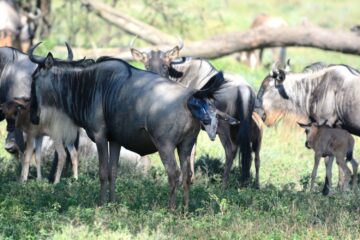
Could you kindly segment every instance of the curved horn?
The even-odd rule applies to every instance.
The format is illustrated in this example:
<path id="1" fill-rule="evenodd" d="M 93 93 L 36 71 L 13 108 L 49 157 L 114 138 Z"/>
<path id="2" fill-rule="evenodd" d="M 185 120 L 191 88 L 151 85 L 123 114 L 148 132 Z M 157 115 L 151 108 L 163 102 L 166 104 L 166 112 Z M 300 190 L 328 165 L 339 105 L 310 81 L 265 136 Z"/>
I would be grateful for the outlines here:
<path id="1" fill-rule="evenodd" d="M 67 59 L 68 61 L 72 61 L 73 59 L 73 52 L 70 46 L 66 41 L 65 44 L 67 48 L 68 55 Z"/>
<path id="2" fill-rule="evenodd" d="M 43 64 L 45 62 L 45 58 L 37 56 L 34 56 L 33 53 L 35 49 L 36 48 L 43 42 L 40 42 L 30 48 L 28 52 L 29 57 L 32 62 L 39 64 Z"/>
<path id="3" fill-rule="evenodd" d="M 131 49 L 135 47 L 133 47 L 135 41 L 138 37 L 138 35 L 136 35 L 131 41 L 129 44 L 129 48 Z"/>
<path id="4" fill-rule="evenodd" d="M 182 38 L 179 36 L 177 36 L 178 40 L 180 44 L 178 46 L 180 51 L 184 46 L 184 44 Z"/>

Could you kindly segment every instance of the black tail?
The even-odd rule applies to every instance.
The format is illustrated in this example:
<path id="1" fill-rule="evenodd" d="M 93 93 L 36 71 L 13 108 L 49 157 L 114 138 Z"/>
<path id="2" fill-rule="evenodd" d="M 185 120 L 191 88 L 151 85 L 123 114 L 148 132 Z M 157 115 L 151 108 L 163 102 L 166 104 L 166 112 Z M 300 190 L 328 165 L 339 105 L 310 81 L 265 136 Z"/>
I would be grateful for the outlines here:
<path id="1" fill-rule="evenodd" d="M 210 79 L 205 85 L 204 87 L 197 91 L 193 94 L 194 97 L 202 99 L 207 98 L 211 98 L 216 91 L 223 85 L 225 81 L 222 72 L 219 72 L 211 78 Z"/>
<path id="2" fill-rule="evenodd" d="M 348 151 L 346 155 L 346 161 L 351 161 L 353 158 L 353 151 Z"/>
<path id="3" fill-rule="evenodd" d="M 240 148 L 239 155 L 239 166 L 241 166 L 241 180 L 244 184 L 250 179 L 251 157 L 251 138 L 252 122 L 253 124 L 252 118 L 252 114 L 254 109 L 255 101 L 255 94 L 250 87 L 246 87 L 247 91 L 246 93 L 243 89 L 245 88 L 240 89 L 244 91 L 239 90 L 236 105 L 240 107 L 240 123 L 241 121 L 240 127 L 237 138 Z M 240 163 L 241 158 L 241 165 Z"/>

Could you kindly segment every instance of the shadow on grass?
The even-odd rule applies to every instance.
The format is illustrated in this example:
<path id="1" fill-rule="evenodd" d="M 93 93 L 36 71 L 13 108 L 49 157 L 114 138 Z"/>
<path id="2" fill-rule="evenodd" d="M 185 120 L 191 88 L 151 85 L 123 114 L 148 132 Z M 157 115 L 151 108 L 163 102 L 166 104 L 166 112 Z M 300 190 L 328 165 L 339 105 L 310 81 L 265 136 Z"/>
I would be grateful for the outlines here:
<path id="1" fill-rule="evenodd" d="M 100 222 L 101 228 L 114 230 L 127 228 L 133 235 L 145 228 L 155 231 L 160 226 L 174 227 L 177 221 L 194 218 L 199 220 L 203 217 L 222 216 L 247 218 L 251 220 L 263 217 L 289 218 L 289 221 L 315 221 L 325 223 L 328 219 L 330 213 L 334 220 L 337 213 L 344 210 L 348 213 L 359 212 L 358 197 L 346 197 L 340 196 L 322 197 L 321 193 L 312 193 L 295 190 L 295 183 L 290 183 L 280 187 L 269 184 L 262 186 L 260 190 L 249 188 L 238 188 L 236 184 L 232 184 L 226 189 L 221 189 L 221 177 L 223 166 L 219 160 L 204 156 L 196 162 L 197 169 L 202 171 L 197 174 L 196 182 L 191 186 L 189 211 L 185 214 L 181 211 L 182 199 L 182 187 L 178 186 L 177 195 L 178 211 L 172 212 L 167 209 L 168 199 L 168 188 L 167 177 L 163 169 L 151 168 L 147 175 L 135 174 L 125 167 L 121 168 L 116 186 L 117 202 L 98 208 L 99 180 L 94 173 L 83 175 L 76 181 L 72 179 L 64 179 L 57 185 L 50 184 L 46 181 L 29 181 L 25 185 L 13 180 L 14 171 L 10 170 L 1 174 L 1 180 L 8 180 L 1 182 L 0 195 L 0 234 L 13 237 L 28 236 L 37 236 L 41 233 L 43 237 L 51 237 L 55 231 L 60 231 L 63 224 L 87 225 L 90 231 L 96 231 Z M 237 179 L 235 168 L 235 175 L 230 179 Z"/>

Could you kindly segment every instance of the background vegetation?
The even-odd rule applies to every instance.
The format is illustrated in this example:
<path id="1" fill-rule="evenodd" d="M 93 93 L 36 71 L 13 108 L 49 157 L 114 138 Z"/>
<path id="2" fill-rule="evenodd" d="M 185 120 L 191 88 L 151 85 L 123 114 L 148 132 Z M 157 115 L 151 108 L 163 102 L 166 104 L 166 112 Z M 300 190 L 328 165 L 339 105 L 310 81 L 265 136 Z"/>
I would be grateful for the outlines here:
<path id="1" fill-rule="evenodd" d="M 190 239 L 329 239 L 360 239 L 360 218 L 359 195 L 354 193 L 338 194 L 324 198 L 319 192 L 324 176 L 324 165 L 321 165 L 318 179 L 319 187 L 312 193 L 306 191 L 313 164 L 313 153 L 304 147 L 305 134 L 294 126 L 283 123 L 275 127 L 266 129 L 261 152 L 261 190 L 239 188 L 237 183 L 238 171 L 234 168 L 229 189 L 221 189 L 220 181 L 224 159 L 224 153 L 219 141 L 210 142 L 204 133 L 200 135 L 197 162 L 198 169 L 195 182 L 191 189 L 190 211 L 184 214 L 181 209 L 182 190 L 178 191 L 178 210 L 174 212 L 167 211 L 167 177 L 157 154 L 151 155 L 153 166 L 147 175 L 134 172 L 132 167 L 121 163 L 117 187 L 118 202 L 102 207 L 97 206 L 99 185 L 96 159 L 81 159 L 80 180 L 65 179 L 55 187 L 45 181 L 38 182 L 32 179 L 26 184 L 18 183 L 20 163 L 0 147 L 0 232 L 0 238 L 9 239 L 84 239 Z M 360 21 L 360 2 L 355 0 L 331 1 L 270 0 L 266 1 L 237 0 L 175 1 L 126 0 L 116 2 L 115 8 L 170 33 L 191 40 L 201 39 L 225 32 L 246 30 L 256 15 L 262 12 L 283 17 L 292 25 L 300 24 L 305 18 L 314 23 L 327 28 L 349 29 Z M 73 46 L 90 47 L 126 47 L 131 37 L 85 10 L 78 1 L 55 0 L 52 7 L 53 26 L 51 35 L 47 38 L 40 52 L 44 53 L 65 41 L 71 42 Z M 359 57 L 314 49 L 290 48 L 288 52 L 296 72 L 314 61 L 324 61 L 328 63 L 344 63 L 360 69 Z M 268 71 L 267 66 L 252 71 L 229 56 L 212 61 L 217 68 L 242 75 L 256 90 Z M 271 55 L 267 52 L 265 62 L 270 63 Z M 1 127 L 1 139 L 5 139 L 5 130 Z M 355 157 L 360 155 L 360 148 L 356 147 Z M 338 167 L 333 167 L 336 179 Z M 115 1 L 105 0 L 111 5 Z"/>

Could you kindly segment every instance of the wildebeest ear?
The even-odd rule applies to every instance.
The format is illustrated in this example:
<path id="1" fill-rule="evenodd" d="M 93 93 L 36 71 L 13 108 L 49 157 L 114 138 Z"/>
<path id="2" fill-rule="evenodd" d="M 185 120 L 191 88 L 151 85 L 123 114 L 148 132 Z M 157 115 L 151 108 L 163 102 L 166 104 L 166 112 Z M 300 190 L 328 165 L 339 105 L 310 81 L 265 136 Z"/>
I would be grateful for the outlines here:
<path id="1" fill-rule="evenodd" d="M 278 83 L 281 83 L 285 80 L 286 74 L 284 70 L 279 70 L 279 73 L 276 79 L 277 79 Z"/>
<path id="2" fill-rule="evenodd" d="M 30 102 L 30 98 L 20 97 L 22 98 L 14 98 L 14 100 L 13 101 L 18 108 L 25 109 L 26 107 Z"/>
<path id="3" fill-rule="evenodd" d="M 175 46 L 173 49 L 169 50 L 165 53 L 165 57 L 170 61 L 171 61 L 179 57 L 179 54 L 180 50 L 178 46 Z"/>
<path id="4" fill-rule="evenodd" d="M 310 127 L 311 126 L 311 122 L 310 124 L 305 124 L 298 122 L 297 122 L 300 127 L 303 128 Z"/>
<path id="5" fill-rule="evenodd" d="M 284 71 L 286 72 L 290 72 L 291 71 L 290 58 L 289 58 L 286 63 Z"/>
<path id="6" fill-rule="evenodd" d="M 46 58 L 44 63 L 45 67 L 45 68 L 49 69 L 50 68 L 54 65 L 54 60 L 53 56 L 51 52 L 49 52 Z"/>
<path id="7" fill-rule="evenodd" d="M 231 125 L 235 125 L 240 124 L 240 121 L 239 121 L 235 118 L 232 117 L 226 113 L 223 112 L 219 110 L 216 110 L 216 113 L 218 118 L 223 120 L 230 124 Z"/>
<path id="8" fill-rule="evenodd" d="M 131 48 L 131 53 L 134 59 L 143 63 L 147 63 L 148 62 L 148 58 L 147 53 L 143 52 L 140 51 L 134 48 Z"/>

